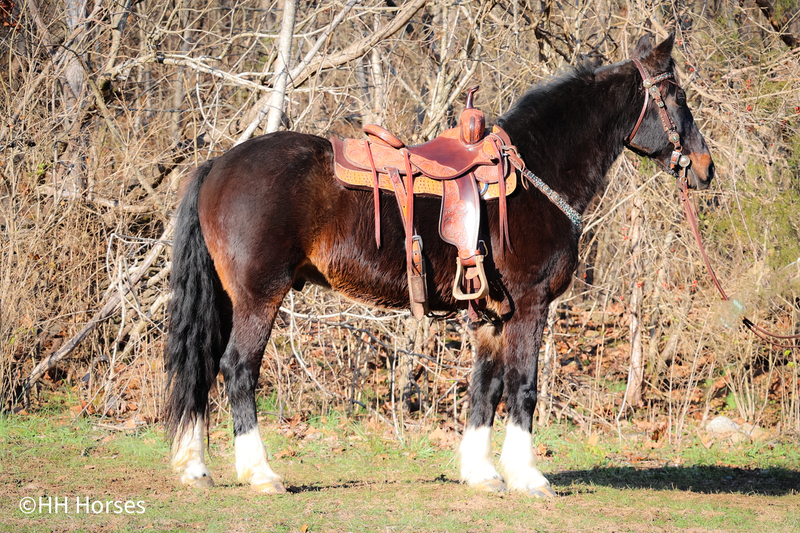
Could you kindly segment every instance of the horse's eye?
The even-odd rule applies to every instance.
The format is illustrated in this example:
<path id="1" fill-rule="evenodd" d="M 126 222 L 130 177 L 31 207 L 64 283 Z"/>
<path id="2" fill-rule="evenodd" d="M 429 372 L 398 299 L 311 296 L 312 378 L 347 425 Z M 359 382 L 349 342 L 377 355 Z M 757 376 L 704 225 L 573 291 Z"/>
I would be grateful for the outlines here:
<path id="1" fill-rule="evenodd" d="M 686 102 L 686 94 L 684 90 L 680 88 L 678 88 L 676 92 L 676 96 L 675 96 L 677 104 L 680 105 L 684 105 Z"/>

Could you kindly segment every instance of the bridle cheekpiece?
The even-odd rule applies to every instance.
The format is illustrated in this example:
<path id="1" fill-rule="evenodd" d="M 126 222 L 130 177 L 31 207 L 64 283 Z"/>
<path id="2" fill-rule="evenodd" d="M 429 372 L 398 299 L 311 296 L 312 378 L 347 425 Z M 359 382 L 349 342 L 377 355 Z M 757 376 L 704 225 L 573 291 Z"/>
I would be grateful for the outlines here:
<path id="1" fill-rule="evenodd" d="M 632 142 L 645 116 L 651 98 L 655 102 L 664 130 L 667 134 L 669 140 L 673 145 L 673 151 L 671 155 L 669 169 L 670 173 L 679 178 L 684 178 L 687 168 L 691 162 L 688 156 L 683 155 L 680 137 L 674 122 L 667 111 L 666 105 L 661 94 L 661 83 L 674 78 L 674 73 L 667 72 L 650 77 L 644 67 L 638 59 L 631 58 L 642 77 L 645 90 L 645 100 L 638 119 L 631 133 L 626 140 L 626 145 L 644 152 L 648 150 Z M 676 170 L 677 166 L 681 169 Z"/>

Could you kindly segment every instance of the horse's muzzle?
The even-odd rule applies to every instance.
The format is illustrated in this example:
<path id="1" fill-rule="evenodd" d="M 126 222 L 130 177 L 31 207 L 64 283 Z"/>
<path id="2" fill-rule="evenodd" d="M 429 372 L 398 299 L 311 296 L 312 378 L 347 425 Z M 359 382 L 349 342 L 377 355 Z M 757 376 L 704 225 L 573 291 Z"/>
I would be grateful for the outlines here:
<path id="1" fill-rule="evenodd" d="M 715 175 L 715 166 L 709 155 L 705 154 L 690 154 L 691 164 L 688 169 L 688 183 L 690 188 L 701 190 L 707 189 Z"/>

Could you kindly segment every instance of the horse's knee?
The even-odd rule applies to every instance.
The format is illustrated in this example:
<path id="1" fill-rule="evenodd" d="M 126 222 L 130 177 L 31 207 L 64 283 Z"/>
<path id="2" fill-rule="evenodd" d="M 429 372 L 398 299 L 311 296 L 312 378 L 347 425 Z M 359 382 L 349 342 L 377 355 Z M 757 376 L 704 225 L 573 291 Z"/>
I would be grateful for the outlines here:
<path id="1" fill-rule="evenodd" d="M 502 338 L 494 325 L 487 324 L 480 327 L 477 334 L 478 340 L 478 353 L 473 365 L 470 387 L 470 405 L 471 409 L 470 426 L 475 427 L 492 426 L 496 408 L 502 396 L 504 385 L 504 365 L 502 359 Z"/>
<path id="2" fill-rule="evenodd" d="M 235 436 L 246 433 L 257 426 L 255 398 L 255 392 L 261 365 L 261 361 L 266 343 L 261 334 L 254 325 L 245 329 L 240 322 L 233 332 L 225 352 L 220 361 L 220 367 L 225 383 L 225 388 L 231 408 L 233 419 Z"/>

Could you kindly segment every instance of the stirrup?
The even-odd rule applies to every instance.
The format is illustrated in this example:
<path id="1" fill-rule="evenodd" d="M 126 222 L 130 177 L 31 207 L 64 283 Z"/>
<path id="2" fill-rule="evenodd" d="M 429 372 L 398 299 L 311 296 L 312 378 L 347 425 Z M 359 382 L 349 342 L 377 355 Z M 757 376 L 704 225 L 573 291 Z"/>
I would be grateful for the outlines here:
<path id="1" fill-rule="evenodd" d="M 453 294 L 456 299 L 461 301 L 468 300 L 475 300 L 485 298 L 489 293 L 489 289 L 487 280 L 483 265 L 484 255 L 475 255 L 475 267 L 478 272 L 478 278 L 481 284 L 477 292 L 473 293 L 464 293 L 461 288 L 461 282 L 464 274 L 461 260 L 457 257 L 457 268 L 453 288 Z"/>

